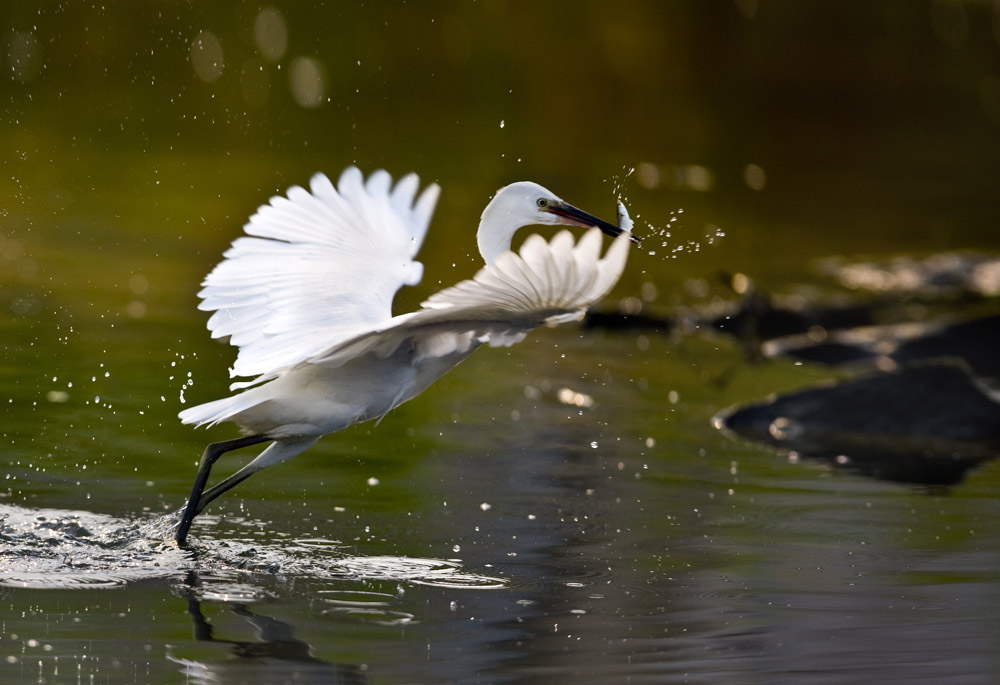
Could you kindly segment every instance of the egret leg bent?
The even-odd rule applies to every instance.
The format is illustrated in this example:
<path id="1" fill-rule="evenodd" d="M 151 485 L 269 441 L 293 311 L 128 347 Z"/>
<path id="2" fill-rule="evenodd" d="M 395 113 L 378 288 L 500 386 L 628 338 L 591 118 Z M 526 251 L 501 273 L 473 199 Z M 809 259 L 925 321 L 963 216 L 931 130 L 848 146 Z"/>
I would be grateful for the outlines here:
<path id="1" fill-rule="evenodd" d="M 175 536 L 176 542 L 180 545 L 184 545 L 194 517 L 201 512 L 207 502 L 222 493 L 218 491 L 212 498 L 203 500 L 203 492 L 208 480 L 212 466 L 224 453 L 270 440 L 268 435 L 252 435 L 225 441 L 209 444 L 206 449 L 189 498 Z"/>

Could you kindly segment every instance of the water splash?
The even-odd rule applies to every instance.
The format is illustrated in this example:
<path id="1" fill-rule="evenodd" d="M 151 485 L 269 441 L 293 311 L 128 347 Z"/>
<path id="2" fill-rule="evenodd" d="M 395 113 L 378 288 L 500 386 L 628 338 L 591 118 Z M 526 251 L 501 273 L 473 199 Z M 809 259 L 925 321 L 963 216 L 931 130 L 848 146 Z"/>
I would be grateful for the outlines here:
<path id="1" fill-rule="evenodd" d="M 171 575 L 170 569 L 182 569 L 188 555 L 180 549 L 132 534 L 130 548 L 126 550 L 123 541 L 129 527 L 136 533 L 139 528 L 108 516 L 84 512 L 44 509 L 27 509 L 3 504 L 0 508 L 0 539 L 4 543 L 0 551 L 0 585 L 37 588 L 112 587 L 134 581 Z"/>
<path id="2" fill-rule="evenodd" d="M 0 586 L 44 588 L 113 587 L 148 579 L 182 579 L 190 573 L 210 569 L 214 582 L 206 599 L 237 595 L 242 602 L 261 597 L 257 588 L 244 582 L 245 574 L 263 573 L 335 581 L 389 581 L 451 588 L 494 589 L 507 586 L 506 579 L 477 574 L 464 568 L 461 561 L 387 556 L 366 557 L 348 554 L 340 543 L 322 538 L 281 539 L 276 536 L 273 542 L 254 538 L 199 539 L 191 548 L 177 548 L 172 539 L 181 512 L 133 522 L 90 512 L 25 508 L 0 504 Z M 256 530 L 260 523 L 250 522 Z"/>
<path id="3" fill-rule="evenodd" d="M 647 249 L 647 255 L 654 256 L 660 254 L 665 258 L 676 259 L 680 254 L 700 252 L 703 246 L 712 246 L 726 236 L 725 231 L 713 224 L 706 225 L 702 237 L 684 239 L 678 242 L 674 237 L 673 230 L 683 230 L 679 220 L 684 213 L 683 207 L 670 212 L 670 217 L 665 225 L 657 225 L 648 221 L 642 221 L 643 229 L 639 234 L 643 236 L 643 247 Z M 629 225 L 628 231 L 643 216 L 638 212 L 631 218 L 625 208 L 630 204 L 626 188 L 627 182 L 634 176 L 636 169 L 627 165 L 622 167 L 622 172 L 614 175 L 609 180 L 612 185 L 612 191 L 617 200 L 618 208 L 619 226 L 625 220 Z M 658 248 L 665 248 L 663 253 L 658 252 Z M 659 238 L 659 245 L 654 245 Z"/>

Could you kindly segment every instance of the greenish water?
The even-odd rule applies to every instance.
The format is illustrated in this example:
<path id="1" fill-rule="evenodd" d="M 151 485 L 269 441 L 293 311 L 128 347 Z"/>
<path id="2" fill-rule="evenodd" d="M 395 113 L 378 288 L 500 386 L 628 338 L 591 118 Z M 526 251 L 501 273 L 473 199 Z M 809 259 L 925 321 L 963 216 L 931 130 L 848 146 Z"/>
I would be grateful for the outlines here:
<path id="1" fill-rule="evenodd" d="M 474 233 L 481 209 L 497 186 L 534 179 L 580 207 L 611 219 L 618 187 L 649 240 L 634 253 L 612 299 L 638 297 L 659 313 L 730 297 L 719 274 L 743 273 L 779 293 L 798 283 L 830 289 L 813 267 L 821 257 L 1000 249 L 1000 82 L 997 19 L 984 3 L 886 2 L 864 7 L 791 3 L 487 3 L 443 7 L 405 4 L 324 8 L 220 3 L 205 8 L 133 3 L 104 6 L 9 3 L 0 10 L 0 342 L 0 456 L 4 479 L 0 493 L 0 679 L 4 682 L 561 682 L 994 682 L 998 674 L 1000 469 L 989 463 L 944 493 L 863 478 L 729 439 L 709 421 L 722 408 L 851 374 L 818 365 L 746 361 L 735 341 L 703 333 L 546 329 L 510 350 L 481 350 L 422 395 L 384 418 L 325 438 L 306 453 L 242 484 L 196 522 L 191 552 L 159 542 L 190 486 L 205 443 L 236 436 L 231 426 L 197 431 L 178 424 L 177 410 L 225 394 L 233 350 L 210 340 L 196 297 L 198 286 L 257 205 L 320 169 L 334 176 L 347 164 L 439 181 L 443 194 L 423 252 L 425 282 L 396 298 L 401 311 L 477 269 Z M 592 407 L 565 403 L 564 388 L 593 398 Z"/>

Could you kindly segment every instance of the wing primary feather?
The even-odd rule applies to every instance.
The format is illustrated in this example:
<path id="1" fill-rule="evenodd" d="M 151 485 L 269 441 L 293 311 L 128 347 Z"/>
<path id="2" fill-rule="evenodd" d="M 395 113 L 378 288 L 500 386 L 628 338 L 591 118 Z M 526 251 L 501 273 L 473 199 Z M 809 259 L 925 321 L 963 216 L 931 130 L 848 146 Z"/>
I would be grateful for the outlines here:
<path id="1" fill-rule="evenodd" d="M 415 260 L 440 190 L 435 183 L 425 188 L 414 203 L 419 184 L 416 174 L 405 175 L 394 187 L 389 173 L 377 170 L 366 179 L 354 166 L 344 169 L 335 186 L 327 176 L 318 172 L 310 179 L 309 190 L 292 185 L 284 196 L 275 196 L 253 214 L 244 227 L 244 235 L 235 239 L 221 262 L 204 280 L 199 308 L 213 313 L 207 323 L 213 337 L 226 338 L 240 349 L 232 369 L 233 376 L 263 376 L 307 360 L 331 346 L 392 320 L 391 303 L 396 292 L 403 284 L 417 284 L 422 276 L 422 265 Z"/>

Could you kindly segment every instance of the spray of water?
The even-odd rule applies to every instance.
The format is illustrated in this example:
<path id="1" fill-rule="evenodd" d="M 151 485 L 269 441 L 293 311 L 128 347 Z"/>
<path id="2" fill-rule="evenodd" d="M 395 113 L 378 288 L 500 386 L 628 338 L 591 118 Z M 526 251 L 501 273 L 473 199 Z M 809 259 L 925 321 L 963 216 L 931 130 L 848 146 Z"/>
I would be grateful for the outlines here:
<path id="1" fill-rule="evenodd" d="M 643 228 L 638 232 L 644 239 L 643 247 L 651 257 L 659 254 L 665 258 L 676 259 L 680 254 L 699 252 L 703 246 L 712 246 L 725 237 L 725 232 L 719 227 L 713 224 L 708 224 L 698 238 L 674 238 L 674 231 L 681 233 L 687 232 L 680 221 L 684 211 L 683 207 L 671 211 L 667 223 L 659 225 L 642 219 L 642 213 L 637 213 L 631 218 L 626 208 L 630 203 L 626 188 L 636 172 L 635 167 L 623 166 L 622 171 L 608 179 L 619 204 L 619 219 L 620 225 L 623 219 L 632 223 L 639 223 Z"/>

